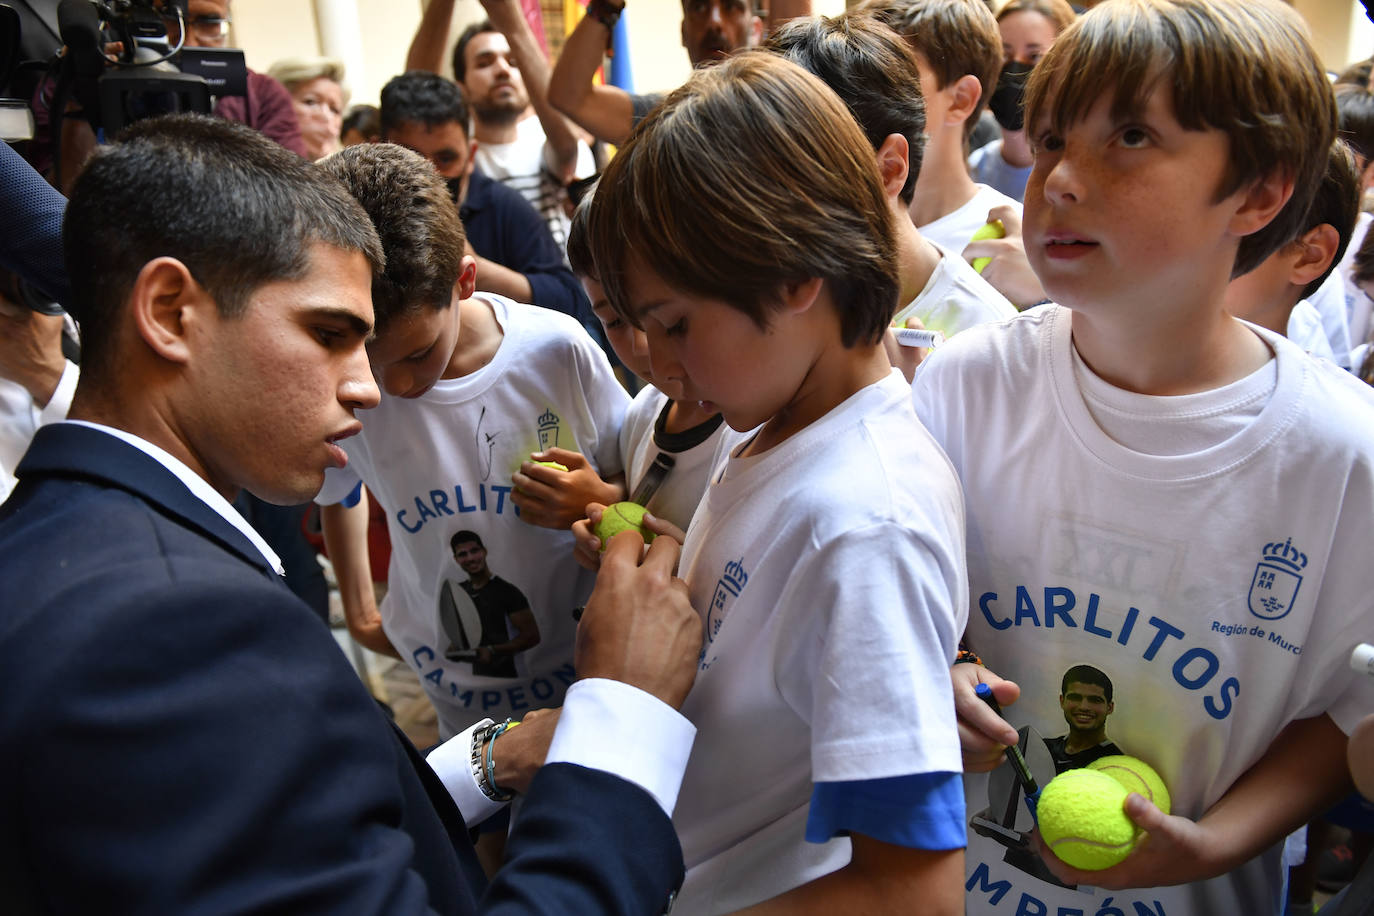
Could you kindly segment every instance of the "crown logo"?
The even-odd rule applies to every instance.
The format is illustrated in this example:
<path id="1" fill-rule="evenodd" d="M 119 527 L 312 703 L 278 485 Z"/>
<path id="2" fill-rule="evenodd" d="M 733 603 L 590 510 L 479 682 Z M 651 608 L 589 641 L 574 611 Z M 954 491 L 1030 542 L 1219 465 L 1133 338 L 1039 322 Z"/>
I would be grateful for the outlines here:
<path id="1" fill-rule="evenodd" d="M 738 561 L 732 561 L 726 565 L 723 580 L 737 595 L 747 583 L 748 575 L 743 566 L 742 558 Z"/>
<path id="2" fill-rule="evenodd" d="M 560 421 L 559 417 L 553 413 L 551 409 L 546 409 L 545 413 L 538 418 L 538 423 L 539 429 L 543 430 L 559 426 Z"/>
<path id="3" fill-rule="evenodd" d="M 1290 538 L 1281 543 L 1272 542 L 1265 545 L 1262 552 L 1264 561 L 1279 564 L 1296 574 L 1306 567 L 1308 560 L 1306 555 L 1292 546 Z"/>

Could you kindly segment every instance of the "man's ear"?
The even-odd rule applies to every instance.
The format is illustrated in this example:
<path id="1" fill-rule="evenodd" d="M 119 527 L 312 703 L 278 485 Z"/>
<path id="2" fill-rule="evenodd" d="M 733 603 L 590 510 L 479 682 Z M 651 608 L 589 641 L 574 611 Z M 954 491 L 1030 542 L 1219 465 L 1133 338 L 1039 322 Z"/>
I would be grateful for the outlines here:
<path id="1" fill-rule="evenodd" d="M 749 36 L 748 47 L 756 47 L 762 43 L 764 30 L 764 21 L 762 17 L 754 16 L 752 18 L 749 30 Z"/>
<path id="2" fill-rule="evenodd" d="M 205 308 L 218 308 L 212 297 L 200 285 L 181 261 L 168 257 L 159 257 L 145 264 L 136 277 L 130 296 L 130 309 L 137 335 L 161 358 L 176 363 L 187 363 L 191 352 L 189 336 L 197 314 Z"/>
<path id="3" fill-rule="evenodd" d="M 459 278 L 454 286 L 459 300 L 471 298 L 475 292 L 476 272 L 476 259 L 471 255 L 466 255 L 462 258 Z"/>
<path id="4" fill-rule="evenodd" d="M 1291 198 L 1294 187 L 1293 175 L 1275 171 L 1253 183 L 1249 188 L 1238 192 L 1242 196 L 1237 209 L 1231 220 L 1231 231 L 1238 237 L 1249 235 L 1265 227 L 1276 217 Z"/>
<path id="5" fill-rule="evenodd" d="M 1339 234 L 1335 227 L 1329 224 L 1323 223 L 1309 230 L 1292 243 L 1295 247 L 1297 256 L 1291 264 L 1288 280 L 1294 286 L 1305 287 L 1326 272 L 1335 256 L 1339 243 Z"/>
<path id="6" fill-rule="evenodd" d="M 962 124 L 970 118 L 982 97 L 981 83 L 975 75 L 965 74 L 940 91 L 947 93 L 950 101 L 945 120 L 945 124 Z"/>
<path id="7" fill-rule="evenodd" d="M 876 157 L 885 192 L 889 198 L 897 196 L 905 185 L 910 168 L 909 143 L 903 135 L 893 133 L 885 138 L 877 151 Z"/>

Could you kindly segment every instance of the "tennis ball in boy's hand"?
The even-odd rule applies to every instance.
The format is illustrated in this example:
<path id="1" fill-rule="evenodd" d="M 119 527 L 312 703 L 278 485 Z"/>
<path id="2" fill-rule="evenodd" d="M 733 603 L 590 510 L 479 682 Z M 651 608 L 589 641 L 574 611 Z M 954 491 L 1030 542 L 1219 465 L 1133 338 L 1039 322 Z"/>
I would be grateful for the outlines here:
<path id="1" fill-rule="evenodd" d="M 538 461 L 534 464 L 542 466 L 549 467 L 562 472 L 568 472 L 568 468 L 560 463 L 552 461 Z"/>
<path id="2" fill-rule="evenodd" d="M 603 511 L 601 521 L 595 526 L 595 533 L 602 543 L 601 551 L 605 551 L 607 545 L 612 537 L 625 530 L 637 530 L 647 544 L 657 536 L 643 527 L 643 517 L 646 511 L 644 507 L 630 501 L 622 501 L 606 507 Z"/>
<path id="3" fill-rule="evenodd" d="M 1088 769 L 1104 773 L 1117 780 L 1130 792 L 1136 792 L 1152 802 L 1166 814 L 1170 813 L 1171 801 L 1170 793 L 1158 773 L 1148 764 L 1138 758 L 1124 755 L 1111 755 L 1097 760 L 1088 765 Z"/>
<path id="4" fill-rule="evenodd" d="M 975 242 L 985 240 L 1005 237 L 1005 226 L 998 220 L 984 224 L 972 236 L 969 242 Z M 991 257 L 974 258 L 971 265 L 980 275 L 991 260 Z"/>
<path id="5" fill-rule="evenodd" d="M 1125 813 L 1123 807 L 1129 792 L 1120 782 L 1105 773 L 1086 768 L 1066 771 L 1052 779 L 1042 790 L 1037 809 L 1039 831 L 1044 842 L 1055 855 L 1069 865 L 1082 870 L 1099 870 L 1111 867 L 1125 859 L 1136 845 L 1140 832 Z"/>

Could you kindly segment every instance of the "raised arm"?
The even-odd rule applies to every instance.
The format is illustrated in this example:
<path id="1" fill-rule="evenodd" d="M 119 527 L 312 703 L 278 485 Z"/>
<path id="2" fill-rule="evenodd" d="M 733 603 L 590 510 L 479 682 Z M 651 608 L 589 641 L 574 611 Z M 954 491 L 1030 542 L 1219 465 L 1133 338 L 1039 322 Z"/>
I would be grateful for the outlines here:
<path id="1" fill-rule="evenodd" d="M 492 24 L 506 36 L 516 63 L 519 68 L 532 106 L 543 128 L 551 156 L 548 165 L 564 185 L 573 178 L 577 161 L 578 141 L 572 127 L 559 111 L 550 104 L 548 97 L 550 82 L 550 66 L 524 15 L 519 0 L 480 0 Z"/>
<path id="2" fill-rule="evenodd" d="M 430 0 L 423 13 L 422 18 L 407 52 L 404 70 L 420 70 L 440 74 L 447 43 L 454 6 L 454 0 Z"/>
<path id="3" fill-rule="evenodd" d="M 551 104 L 583 128 L 605 142 L 620 145 L 627 139 L 633 127 L 633 104 L 630 94 L 618 87 L 593 84 L 594 73 L 601 66 L 611 35 L 611 29 L 595 15 L 590 13 L 583 17 L 566 41 L 548 83 L 548 98 Z M 624 11 L 624 3 L 617 0 L 600 0 L 600 10 Z"/>

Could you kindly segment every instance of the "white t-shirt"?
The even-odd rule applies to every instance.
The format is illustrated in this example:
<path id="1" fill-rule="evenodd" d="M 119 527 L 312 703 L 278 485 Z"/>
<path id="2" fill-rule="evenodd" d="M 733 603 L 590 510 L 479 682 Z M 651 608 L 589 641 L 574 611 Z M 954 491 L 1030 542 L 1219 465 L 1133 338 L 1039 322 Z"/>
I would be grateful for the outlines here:
<path id="1" fill-rule="evenodd" d="M 947 337 L 978 324 L 1014 317 L 1017 313 L 1015 306 L 985 280 L 957 253 L 936 243 L 942 257 L 922 291 L 893 317 L 895 326 L 912 316 L 919 318 L 925 328 L 940 331 Z"/>
<path id="2" fill-rule="evenodd" d="M 975 196 L 967 203 L 955 210 L 927 224 L 917 227 L 922 236 L 959 255 L 970 242 L 974 233 L 988 222 L 988 213 L 994 207 L 1005 204 L 1016 206 L 1018 215 L 1022 209 L 1020 202 L 985 184 L 979 184 Z"/>
<path id="3" fill-rule="evenodd" d="M 1374 392 L 1332 364 L 1310 358 L 1288 340 L 1258 329 L 1277 357 L 1252 377 L 1218 390 L 1247 421 L 1228 431 L 1216 392 L 1162 399 L 1116 390 L 1093 405 L 1157 430 L 1160 443 L 1185 441 L 1177 430 L 1208 426 L 1211 444 L 1194 451 L 1124 445 L 1096 424 L 1075 376 L 1069 310 L 1047 305 L 1003 324 L 970 330 L 923 362 L 913 383 L 917 412 L 947 452 L 963 480 L 967 508 L 971 607 L 966 637 L 992 670 L 1021 684 L 1021 698 L 1004 712 L 1013 725 L 1033 727 L 1046 740 L 1068 730 L 1058 701 L 1063 673 L 1080 663 L 1105 671 L 1115 689 L 1106 734 L 1119 748 L 1154 765 L 1172 792 L 1175 814 L 1197 819 L 1263 754 L 1286 723 L 1326 712 L 1346 732 L 1374 707 L 1374 682 L 1347 667 L 1352 646 L 1371 637 L 1374 573 L 1368 555 L 1374 521 Z M 1009 851 L 970 827 L 967 907 L 970 914 L 1098 912 L 1108 901 L 1120 912 L 1202 916 L 1280 912 L 1281 842 L 1231 874 L 1194 885 L 1115 892 L 1061 889 L 1004 860 Z M 1009 779 L 970 776 L 965 783 L 970 816 L 1003 806 Z"/>
<path id="4" fill-rule="evenodd" d="M 1347 322 L 1352 348 L 1368 342 L 1371 336 L 1371 299 L 1354 283 L 1355 258 L 1374 219 L 1369 213 L 1361 212 L 1358 216 L 1352 238 L 1340 263 L 1338 271 L 1342 276 L 1347 308 Z"/>
<path id="5" fill-rule="evenodd" d="M 998 138 L 974 151 L 970 156 L 968 161 L 970 173 L 975 182 L 988 186 L 1018 201 L 1023 201 L 1031 166 L 1020 167 L 1009 164 L 1001 154 L 1003 143 L 1002 137 Z"/>
<path id="6" fill-rule="evenodd" d="M 1336 362 L 1335 357 L 1320 314 L 1308 300 L 1303 299 L 1298 301 L 1291 313 L 1286 328 L 1286 336 L 1310 355 Z"/>
<path id="7" fill-rule="evenodd" d="M 627 411 L 620 435 L 620 450 L 625 462 L 628 492 L 633 493 L 661 451 L 670 455 L 675 463 L 657 492 L 646 505 L 650 512 L 673 523 L 685 531 L 707 487 L 721 441 L 740 442 L 742 437 L 721 420 L 711 433 L 698 441 L 686 434 L 665 434 L 656 438 L 655 428 L 669 401 L 666 395 L 651 385 L 646 385 L 637 395 Z"/>
<path id="8" fill-rule="evenodd" d="M 1318 313 L 1336 364 L 1344 368 L 1350 368 L 1350 352 L 1352 345 L 1343 278 L 1338 270 L 1333 270 L 1313 294 L 1307 300 Z"/>
<path id="9" fill-rule="evenodd" d="M 928 772 L 958 772 L 961 764 L 947 673 L 964 621 L 963 519 L 958 484 L 947 461 L 910 410 L 909 386 L 895 373 L 858 392 L 820 419 L 764 454 L 722 461 L 689 529 L 680 566 L 706 629 L 700 671 L 682 711 L 699 729 L 674 818 L 689 871 L 674 913 L 724 913 L 765 900 L 843 866 L 851 857 L 848 839 L 811 844 L 803 839 L 813 782 L 864 780 Z"/>
<path id="10" fill-rule="evenodd" d="M 491 362 L 468 376 L 440 381 L 419 399 L 383 397 L 377 408 L 359 412 L 364 432 L 341 443 L 350 458 L 347 469 L 330 469 L 317 502 L 327 505 L 343 499 L 361 478 L 387 512 L 392 548 L 387 594 L 380 608 L 384 631 L 405 661 L 415 669 L 438 713 L 441 737 L 447 738 L 485 717 L 498 719 L 534 708 L 556 706 L 575 675 L 571 663 L 575 625 L 571 612 L 589 596 L 594 577 L 573 561 L 573 535 L 521 522 L 511 501 L 512 475 L 531 452 L 554 445 L 581 452 L 603 477 L 621 471 L 617 434 L 629 399 L 599 349 L 572 318 L 489 294 L 478 294 L 492 308 L 505 336 Z M 469 579 L 453 559 L 449 539 L 458 530 L 476 531 L 486 548 L 488 569 L 523 593 L 540 629 L 540 644 L 516 654 L 517 678 L 474 676 L 472 662 L 450 660 L 445 653 L 479 644 L 470 619 L 451 609 L 462 602 L 461 583 Z M 446 590 L 449 609 L 440 613 Z"/>
<path id="11" fill-rule="evenodd" d="M 519 192 L 544 218 L 560 250 L 565 248 L 570 222 L 565 207 L 567 196 L 562 184 L 553 176 L 552 151 L 548 146 L 543 128 L 538 118 L 530 115 L 517 123 L 517 140 L 502 144 L 479 142 L 474 161 L 483 174 Z M 578 140 L 578 158 L 574 176 L 584 177 L 595 173 L 595 168 L 590 149 Z"/>

